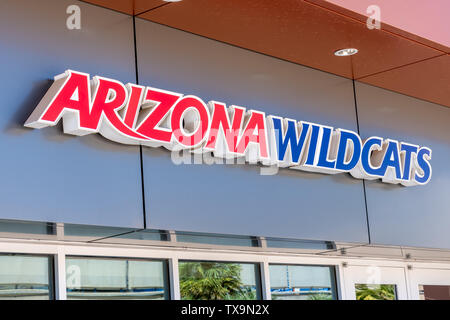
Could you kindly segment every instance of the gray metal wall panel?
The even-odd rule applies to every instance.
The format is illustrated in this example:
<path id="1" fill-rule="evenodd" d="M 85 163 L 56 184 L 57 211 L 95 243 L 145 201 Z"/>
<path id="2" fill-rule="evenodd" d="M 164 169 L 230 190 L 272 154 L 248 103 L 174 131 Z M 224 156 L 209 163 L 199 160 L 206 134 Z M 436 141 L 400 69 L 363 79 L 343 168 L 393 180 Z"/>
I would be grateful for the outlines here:
<path id="1" fill-rule="evenodd" d="M 60 126 L 38 130 L 24 128 L 23 124 L 51 84 L 50 79 L 70 68 L 75 70 L 131 82 L 135 81 L 132 17 L 76 1 L 52 0 L 27 1 L 21 0 L 1 0 L 0 5 L 0 60 L 2 65 L 0 77 L 0 107 L 2 114 L 0 118 L 0 145 L 1 151 L 0 218 L 68 222 L 117 226 L 143 227 L 139 156 L 138 147 L 131 147 L 112 143 L 98 135 L 79 137 L 64 135 Z M 67 30 L 66 25 L 66 7 L 74 3 L 81 7 L 81 30 Z"/>
<path id="2" fill-rule="evenodd" d="M 260 176 L 258 167 L 247 165 L 242 166 L 206 165 L 172 165 L 169 152 L 162 149 L 144 148 L 144 172 L 148 227 L 195 231 L 349 241 L 368 241 L 362 182 L 344 174 L 332 176 L 284 170 L 275 176 Z M 251 52 L 142 20 L 137 19 L 137 41 L 140 84 L 188 94 L 194 94 L 206 101 L 214 99 L 228 104 L 236 104 L 281 116 L 356 130 L 353 90 L 351 81 L 346 79 Z"/>
<path id="3" fill-rule="evenodd" d="M 373 135 L 387 137 L 428 147 L 432 149 L 432 177 L 430 182 L 424 186 L 405 187 L 373 181 L 366 183 L 367 189 L 367 201 L 372 242 L 382 244 L 403 245 L 442 248 L 450 248 L 450 235 L 449 231 L 450 221 L 450 172 L 449 168 L 450 150 L 450 109 L 444 107 L 357 82 L 356 87 L 360 128 L 362 137 Z"/>

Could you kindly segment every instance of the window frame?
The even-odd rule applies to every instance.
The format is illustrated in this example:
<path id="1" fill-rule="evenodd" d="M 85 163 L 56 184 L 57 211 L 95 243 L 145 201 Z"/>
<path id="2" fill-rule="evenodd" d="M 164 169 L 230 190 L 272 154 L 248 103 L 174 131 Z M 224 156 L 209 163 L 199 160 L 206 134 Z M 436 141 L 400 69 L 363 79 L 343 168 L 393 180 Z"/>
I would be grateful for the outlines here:
<path id="1" fill-rule="evenodd" d="M 119 256 L 121 257 L 113 256 L 102 256 L 94 255 L 96 256 L 88 255 L 76 255 L 66 254 L 64 258 L 66 260 L 71 258 L 82 259 L 110 260 L 120 260 L 137 261 L 158 262 L 162 262 L 163 266 L 163 273 L 164 289 L 165 287 L 164 294 L 164 300 L 171 300 L 170 279 L 169 268 L 169 264 L 168 259 L 160 259 L 141 257 L 133 257 Z M 67 285 L 66 287 L 66 301 L 67 299 Z M 65 270 L 64 272 L 65 276 L 66 274 Z"/>
<path id="2" fill-rule="evenodd" d="M 247 262 L 237 261 L 220 261 L 208 259 L 199 260 L 195 259 L 179 259 L 177 264 L 185 262 L 205 262 L 231 264 L 253 264 L 255 267 L 255 282 L 256 291 L 258 299 L 255 300 L 264 300 L 263 298 L 264 294 L 263 281 L 262 277 L 263 273 L 262 271 L 263 265 L 259 262 L 251 262 L 245 261 Z M 178 277 L 178 283 L 180 280 L 178 275 Z M 181 292 L 180 294 L 180 301 L 181 299 Z"/>
<path id="3" fill-rule="evenodd" d="M 169 299 L 180 301 L 178 265 L 178 260 L 187 261 L 192 260 L 205 261 L 251 263 L 259 264 L 261 295 L 262 300 L 271 300 L 269 269 L 269 264 L 286 264 L 334 265 L 337 269 L 340 263 L 331 257 L 315 257 L 311 255 L 287 253 L 262 252 L 260 248 L 256 248 L 252 251 L 248 250 L 238 250 L 234 247 L 218 246 L 211 248 L 204 248 L 180 246 L 155 245 L 149 246 L 144 246 L 124 244 L 87 243 L 64 241 L 55 241 L 4 239 L 0 241 L 0 252 L 50 255 L 54 255 L 54 276 L 55 300 L 67 300 L 66 285 L 65 262 L 66 256 L 109 258 L 122 258 L 156 260 L 166 260 L 168 265 L 168 285 L 170 293 Z M 340 289 L 339 281 L 337 287 L 338 293 Z"/>
<path id="4" fill-rule="evenodd" d="M 295 266 L 316 267 L 327 267 L 332 271 L 331 278 L 331 284 L 334 290 L 332 296 L 333 296 L 333 300 L 341 300 L 341 293 L 339 289 L 338 274 L 338 266 L 332 264 L 328 265 L 324 264 L 309 264 L 301 263 L 303 264 L 293 263 L 269 263 L 269 269 L 271 265 L 286 266 Z M 269 288 L 271 291 L 271 286 L 269 282 Z"/>

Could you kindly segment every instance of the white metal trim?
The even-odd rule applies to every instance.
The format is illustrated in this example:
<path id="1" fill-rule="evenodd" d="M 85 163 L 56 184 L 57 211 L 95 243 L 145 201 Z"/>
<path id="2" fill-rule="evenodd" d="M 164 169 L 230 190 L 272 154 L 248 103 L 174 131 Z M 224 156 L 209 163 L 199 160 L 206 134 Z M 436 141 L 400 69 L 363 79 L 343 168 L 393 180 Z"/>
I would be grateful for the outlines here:
<path id="1" fill-rule="evenodd" d="M 265 300 L 270 300 L 272 299 L 271 294 L 270 275 L 270 271 L 269 264 L 267 260 L 259 263 L 260 268 L 261 278 L 261 289 L 262 299 Z"/>
<path id="2" fill-rule="evenodd" d="M 414 270 L 427 270 L 431 273 L 435 270 L 446 270 L 450 272 L 450 263 L 445 263 L 441 261 L 433 261 L 429 262 L 409 260 L 401 260 L 364 257 L 324 256 L 319 255 L 279 252 L 241 251 L 228 248 L 202 249 L 194 247 L 166 247 L 95 243 L 86 243 L 62 241 L 48 241 L 24 239 L 0 239 L 0 253 L 46 254 L 55 256 L 55 293 L 57 299 L 62 300 L 66 299 L 66 285 L 65 262 L 66 256 L 86 256 L 128 258 L 167 259 L 169 270 L 170 298 L 180 300 L 178 265 L 178 260 L 206 260 L 255 263 L 260 266 L 261 275 L 262 299 L 271 299 L 269 264 L 326 265 L 336 267 L 336 282 L 339 299 L 348 299 L 347 290 L 345 283 L 352 276 L 349 272 L 349 268 L 343 267 L 343 263 L 350 267 L 362 267 L 373 266 L 402 268 L 405 274 L 403 281 L 406 281 L 407 299 L 417 299 L 418 294 L 414 284 Z M 408 265 L 412 266 L 412 270 L 408 270 Z"/>
<path id="3" fill-rule="evenodd" d="M 63 247 L 58 247 L 56 255 L 54 257 L 54 263 L 55 269 L 54 267 L 55 273 L 54 278 L 55 284 L 54 282 L 56 300 L 67 300 L 66 277 L 66 255 Z"/>
<path id="4" fill-rule="evenodd" d="M 172 300 L 181 300 L 180 288 L 179 281 L 179 270 L 178 259 L 176 258 L 170 258 L 172 259 L 168 259 L 169 271 L 169 278 L 170 292 L 170 296 Z"/>

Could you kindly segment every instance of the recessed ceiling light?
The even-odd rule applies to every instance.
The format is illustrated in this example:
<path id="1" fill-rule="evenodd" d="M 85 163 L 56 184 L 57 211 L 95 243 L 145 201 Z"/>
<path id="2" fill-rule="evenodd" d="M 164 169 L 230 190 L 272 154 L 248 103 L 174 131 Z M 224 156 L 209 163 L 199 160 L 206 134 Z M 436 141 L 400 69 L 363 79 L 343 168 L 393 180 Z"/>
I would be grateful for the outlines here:
<path id="1" fill-rule="evenodd" d="M 169 2 L 179 2 L 183 0 L 164 0 L 162 1 Z"/>
<path id="2" fill-rule="evenodd" d="M 356 54 L 358 51 L 358 49 L 354 48 L 344 48 L 346 49 L 341 49 L 334 52 L 334 55 L 339 56 L 350 56 Z"/>

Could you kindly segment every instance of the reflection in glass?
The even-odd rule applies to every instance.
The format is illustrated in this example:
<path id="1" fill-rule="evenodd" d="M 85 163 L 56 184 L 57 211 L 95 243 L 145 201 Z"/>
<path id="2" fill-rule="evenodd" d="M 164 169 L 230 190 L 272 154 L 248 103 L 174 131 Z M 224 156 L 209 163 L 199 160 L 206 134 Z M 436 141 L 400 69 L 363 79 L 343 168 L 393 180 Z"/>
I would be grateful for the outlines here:
<path id="1" fill-rule="evenodd" d="M 271 295 L 273 300 L 329 300 L 336 299 L 335 272 L 334 267 L 328 266 L 279 265 L 269 265 L 270 275 Z"/>
<path id="2" fill-rule="evenodd" d="M 155 261 L 122 259 L 85 258 L 73 257 L 66 258 L 66 273 L 67 299 L 168 299 L 166 264 L 164 261 Z"/>
<path id="3" fill-rule="evenodd" d="M 195 261 L 179 261 L 180 290 L 181 298 L 185 300 L 251 300 L 260 299 L 260 286 L 258 281 L 259 277 L 259 270 L 256 264 L 219 262 Z"/>
<path id="4" fill-rule="evenodd" d="M 0 299 L 22 299 L 45 300 L 52 299 L 52 289 L 50 283 L 51 258 L 43 256 L 19 255 L 0 255 Z"/>
<path id="5" fill-rule="evenodd" d="M 396 285 L 388 284 L 355 284 L 356 298 L 358 300 L 396 300 Z"/>

